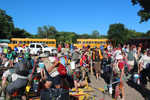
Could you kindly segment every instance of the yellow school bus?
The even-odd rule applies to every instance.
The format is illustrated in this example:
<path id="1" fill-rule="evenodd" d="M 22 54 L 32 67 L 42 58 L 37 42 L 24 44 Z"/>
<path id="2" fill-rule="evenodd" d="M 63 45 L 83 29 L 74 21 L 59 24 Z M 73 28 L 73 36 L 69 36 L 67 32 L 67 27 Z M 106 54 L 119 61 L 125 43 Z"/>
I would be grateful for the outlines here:
<path id="1" fill-rule="evenodd" d="M 99 48 L 102 44 L 105 48 L 108 44 L 109 42 L 110 44 L 110 40 L 108 39 L 77 39 L 77 43 L 73 45 L 76 46 L 78 48 L 82 48 L 84 45 L 84 47 L 89 46 L 92 48 L 96 47 Z"/>
<path id="2" fill-rule="evenodd" d="M 56 39 L 40 39 L 26 38 L 11 38 L 10 40 L 11 42 L 7 45 L 13 49 L 15 46 L 23 46 L 23 45 L 27 46 L 31 43 L 44 43 L 48 45 L 50 47 L 56 47 Z"/>

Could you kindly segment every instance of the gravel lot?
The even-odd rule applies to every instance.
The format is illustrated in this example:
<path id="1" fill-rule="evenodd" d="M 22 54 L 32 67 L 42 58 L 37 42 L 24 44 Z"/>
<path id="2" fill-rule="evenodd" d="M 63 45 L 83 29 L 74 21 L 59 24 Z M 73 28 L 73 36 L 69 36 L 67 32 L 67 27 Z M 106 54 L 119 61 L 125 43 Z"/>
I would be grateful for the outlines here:
<path id="1" fill-rule="evenodd" d="M 125 100 L 150 100 L 150 90 L 143 88 L 138 85 L 133 83 L 134 82 L 128 81 L 129 82 L 125 83 Z M 91 83 L 89 84 L 93 87 L 98 88 L 104 88 L 105 83 L 103 79 L 101 78 L 100 80 L 96 80 L 95 77 L 96 76 L 90 75 Z M 107 95 L 107 94 L 105 95 L 101 92 L 95 90 L 93 93 L 90 94 L 96 95 L 96 100 L 112 100 L 111 96 Z M 148 87 L 149 86 L 148 88 L 150 87 L 148 83 Z"/>

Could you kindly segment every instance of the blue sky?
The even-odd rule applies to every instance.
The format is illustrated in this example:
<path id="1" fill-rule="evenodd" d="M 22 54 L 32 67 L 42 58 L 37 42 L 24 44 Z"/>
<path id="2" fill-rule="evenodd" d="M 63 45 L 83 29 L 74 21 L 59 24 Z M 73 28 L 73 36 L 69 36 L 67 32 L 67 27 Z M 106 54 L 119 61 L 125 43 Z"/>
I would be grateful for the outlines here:
<path id="1" fill-rule="evenodd" d="M 141 18 L 137 15 L 137 11 L 141 8 L 138 6 L 132 6 L 131 0 L 1 0 L 0 4 L 0 8 L 6 11 L 7 14 L 13 17 L 13 21 L 14 21 L 16 27 L 22 28 L 33 34 L 37 34 L 37 28 L 40 26 L 46 25 L 50 25 L 55 26 L 58 31 L 64 31 L 75 32 L 80 34 L 85 33 L 92 33 L 93 30 L 98 30 L 102 35 L 107 34 L 108 29 L 110 24 L 119 23 L 119 22 L 124 24 L 127 28 L 135 30 L 139 32 L 147 32 L 150 28 L 150 24 L 149 22 L 145 22 L 141 24 L 139 23 L 140 19 Z"/>

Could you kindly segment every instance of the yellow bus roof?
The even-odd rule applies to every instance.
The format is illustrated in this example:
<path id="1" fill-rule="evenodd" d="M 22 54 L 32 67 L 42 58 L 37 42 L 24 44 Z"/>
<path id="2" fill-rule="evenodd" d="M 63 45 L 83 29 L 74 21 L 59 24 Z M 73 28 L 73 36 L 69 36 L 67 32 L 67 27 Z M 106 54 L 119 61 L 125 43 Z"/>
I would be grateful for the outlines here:
<path id="1" fill-rule="evenodd" d="M 108 39 L 77 39 L 77 41 L 106 41 L 110 39 Z"/>
<path id="2" fill-rule="evenodd" d="M 11 40 L 16 41 L 14 40 L 19 41 L 56 41 L 56 39 L 49 39 L 43 38 L 45 39 L 39 38 L 40 39 L 27 38 L 11 38 Z"/>

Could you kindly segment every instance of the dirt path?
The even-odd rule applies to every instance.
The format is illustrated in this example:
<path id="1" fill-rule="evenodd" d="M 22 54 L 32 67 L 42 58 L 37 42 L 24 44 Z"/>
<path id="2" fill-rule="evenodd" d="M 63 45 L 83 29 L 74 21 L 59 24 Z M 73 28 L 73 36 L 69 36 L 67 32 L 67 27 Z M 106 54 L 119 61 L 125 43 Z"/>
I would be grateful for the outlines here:
<path id="1" fill-rule="evenodd" d="M 125 100 L 145 100 L 143 96 L 137 89 L 133 88 L 132 87 L 129 83 L 129 86 L 126 82 L 125 84 Z M 91 83 L 89 84 L 93 87 L 98 88 L 104 88 L 105 83 L 103 79 L 101 78 L 100 80 L 96 80 L 94 76 L 92 75 L 90 75 Z M 95 90 L 95 91 L 91 94 L 96 95 L 96 100 L 112 100 L 111 96 L 107 95 L 105 95 L 101 92 Z M 149 100 L 150 100 L 150 99 L 146 99 Z"/>

